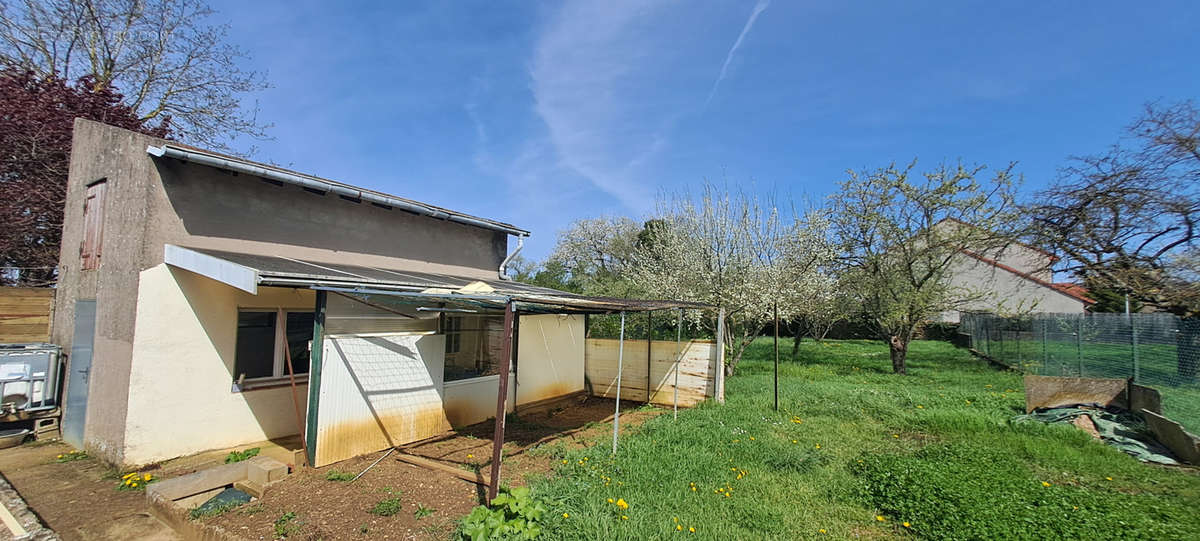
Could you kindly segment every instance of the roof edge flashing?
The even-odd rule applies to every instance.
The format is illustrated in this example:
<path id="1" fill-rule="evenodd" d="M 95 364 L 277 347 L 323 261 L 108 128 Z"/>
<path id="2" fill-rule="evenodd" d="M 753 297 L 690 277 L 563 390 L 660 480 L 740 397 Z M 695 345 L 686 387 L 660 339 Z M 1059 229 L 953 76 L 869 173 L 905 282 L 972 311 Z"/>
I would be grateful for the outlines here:
<path id="1" fill-rule="evenodd" d="M 160 158 L 167 157 L 229 171 L 234 171 L 303 187 L 325 193 L 330 193 L 403 210 L 419 215 L 505 233 L 520 237 L 529 237 L 528 231 L 464 215 L 453 214 L 431 207 L 385 195 L 355 189 L 339 184 L 334 184 L 307 176 L 260 166 L 207 153 L 179 148 L 164 144 L 160 147 L 148 146 L 146 151 L 149 155 Z"/>

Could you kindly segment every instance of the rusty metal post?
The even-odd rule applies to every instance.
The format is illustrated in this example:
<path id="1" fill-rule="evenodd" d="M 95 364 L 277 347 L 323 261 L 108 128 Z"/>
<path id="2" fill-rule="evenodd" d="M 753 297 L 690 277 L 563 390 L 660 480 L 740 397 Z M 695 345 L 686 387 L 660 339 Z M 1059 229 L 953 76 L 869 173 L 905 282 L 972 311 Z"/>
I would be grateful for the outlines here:
<path id="1" fill-rule="evenodd" d="M 616 394 L 616 403 L 613 424 L 613 432 L 612 453 L 616 454 L 619 429 L 620 398 L 622 378 L 623 356 L 623 345 L 625 326 L 625 311 L 620 312 L 621 318 L 619 338 L 618 367 Z"/>
<path id="2" fill-rule="evenodd" d="M 492 460 L 488 491 L 488 502 L 497 497 L 501 471 L 502 447 L 504 439 L 508 385 L 512 363 L 512 336 L 514 324 L 514 303 L 510 300 L 506 303 L 504 317 L 504 331 L 502 343 L 502 366 L 500 372 L 499 384 L 493 441 Z"/>
<path id="3" fill-rule="evenodd" d="M 773 304 L 774 316 L 774 410 L 778 412 L 779 400 L 779 349 L 778 345 L 779 335 L 779 319 L 777 302 Z"/>

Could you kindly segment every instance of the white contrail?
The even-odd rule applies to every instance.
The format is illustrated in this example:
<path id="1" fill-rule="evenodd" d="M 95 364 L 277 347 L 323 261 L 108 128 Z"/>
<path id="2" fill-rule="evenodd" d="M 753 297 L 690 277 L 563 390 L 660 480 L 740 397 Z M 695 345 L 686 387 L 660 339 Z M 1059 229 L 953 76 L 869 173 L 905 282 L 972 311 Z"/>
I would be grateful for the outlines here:
<path id="1" fill-rule="evenodd" d="M 759 0 L 753 9 L 741 32 L 730 49 L 720 71 L 718 78 L 715 81 L 705 102 L 705 107 L 712 100 L 720 84 L 726 77 L 729 66 L 735 54 L 742 44 L 744 39 L 751 29 L 762 12 L 766 10 L 770 3 L 770 0 Z"/>

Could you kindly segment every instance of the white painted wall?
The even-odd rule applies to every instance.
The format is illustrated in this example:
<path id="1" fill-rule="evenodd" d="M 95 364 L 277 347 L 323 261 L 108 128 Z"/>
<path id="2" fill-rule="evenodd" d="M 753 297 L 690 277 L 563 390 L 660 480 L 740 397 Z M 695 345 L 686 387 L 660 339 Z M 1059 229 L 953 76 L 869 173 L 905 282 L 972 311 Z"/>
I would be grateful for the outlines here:
<path id="1" fill-rule="evenodd" d="M 276 308 L 312 310 L 315 302 L 312 290 L 262 287 L 256 296 L 190 272 L 160 264 L 140 272 L 129 391 L 124 458 L 127 464 L 142 464 L 207 450 L 234 446 L 299 433 L 290 386 L 232 392 L 238 308 Z M 298 390 L 301 412 L 306 407 L 307 385 L 300 385 Z"/>

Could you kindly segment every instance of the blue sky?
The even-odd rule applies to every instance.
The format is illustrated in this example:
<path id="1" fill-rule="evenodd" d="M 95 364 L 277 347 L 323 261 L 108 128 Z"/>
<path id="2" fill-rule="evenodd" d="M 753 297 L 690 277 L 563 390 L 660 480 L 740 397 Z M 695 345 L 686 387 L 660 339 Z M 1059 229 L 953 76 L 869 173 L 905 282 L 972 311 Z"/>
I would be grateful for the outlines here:
<path id="1" fill-rule="evenodd" d="M 258 143 L 257 159 L 478 215 L 508 221 L 533 232 L 525 254 L 538 259 L 551 251 L 557 232 L 577 218 L 619 214 L 641 217 L 653 209 L 656 194 L 684 190 L 708 179 L 796 201 L 819 200 L 835 190 L 846 169 L 874 168 L 918 158 L 918 166 L 957 160 L 999 166 L 1015 161 L 1029 192 L 1046 184 L 1069 156 L 1102 151 L 1149 101 L 1190 99 L 1200 94 L 1200 4 L 1189 2 L 661 2 L 639 1 L 573 2 L 255 2 L 214 0 L 215 20 L 230 22 L 230 39 L 253 56 L 247 66 L 266 72 L 273 88 L 255 96 L 275 139 Z"/>

